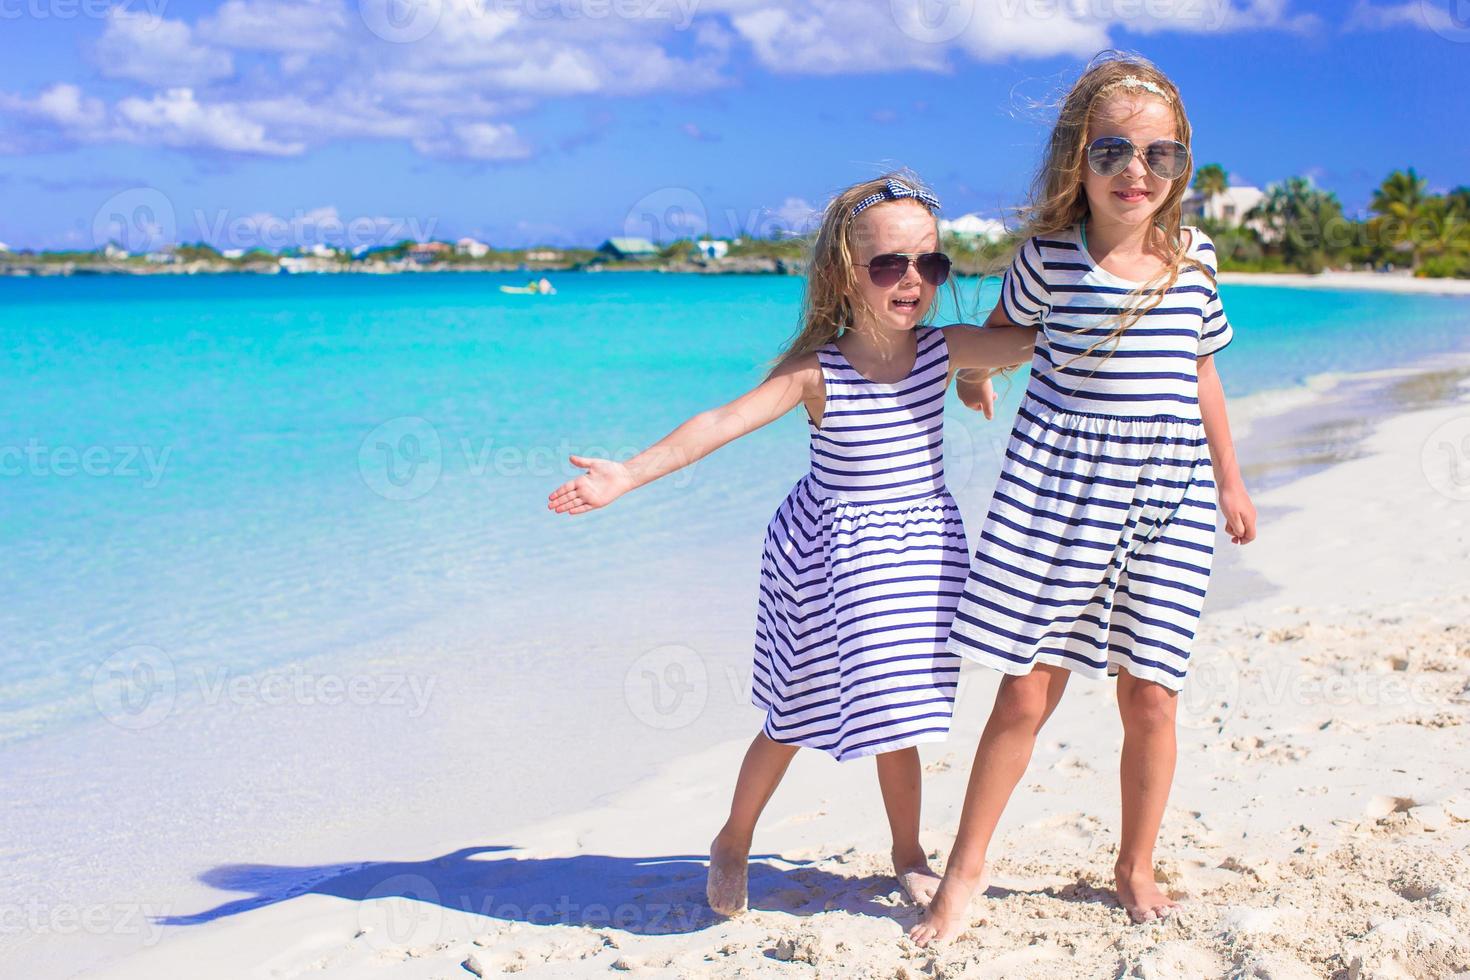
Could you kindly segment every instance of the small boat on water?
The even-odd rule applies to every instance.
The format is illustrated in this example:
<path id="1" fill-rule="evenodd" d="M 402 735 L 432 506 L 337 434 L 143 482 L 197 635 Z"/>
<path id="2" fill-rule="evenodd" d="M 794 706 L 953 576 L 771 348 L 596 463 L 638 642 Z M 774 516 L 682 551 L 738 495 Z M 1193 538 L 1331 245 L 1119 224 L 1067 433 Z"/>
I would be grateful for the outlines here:
<path id="1" fill-rule="evenodd" d="M 543 278 L 538 281 L 534 281 L 524 286 L 502 285 L 498 287 L 502 293 L 518 295 L 554 295 L 556 291 L 548 279 Z"/>

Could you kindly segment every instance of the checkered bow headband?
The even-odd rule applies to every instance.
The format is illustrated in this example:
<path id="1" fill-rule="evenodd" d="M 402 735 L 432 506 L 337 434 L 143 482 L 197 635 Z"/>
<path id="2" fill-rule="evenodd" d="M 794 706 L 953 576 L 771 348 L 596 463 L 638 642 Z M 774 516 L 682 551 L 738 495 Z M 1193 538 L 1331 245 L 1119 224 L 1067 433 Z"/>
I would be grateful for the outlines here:
<path id="1" fill-rule="evenodd" d="M 862 199 L 853 206 L 851 213 L 854 217 L 870 206 L 885 201 L 912 198 L 917 200 L 932 211 L 938 211 L 941 206 L 939 200 L 931 193 L 926 190 L 916 189 L 902 182 L 889 178 L 884 188 Z"/>

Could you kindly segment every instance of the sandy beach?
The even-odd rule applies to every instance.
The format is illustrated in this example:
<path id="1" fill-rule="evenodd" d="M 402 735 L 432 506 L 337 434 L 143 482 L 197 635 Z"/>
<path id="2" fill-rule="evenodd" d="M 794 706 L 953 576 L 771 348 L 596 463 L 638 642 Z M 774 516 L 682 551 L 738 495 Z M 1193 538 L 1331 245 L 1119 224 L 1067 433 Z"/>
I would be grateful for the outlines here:
<path id="1" fill-rule="evenodd" d="M 1110 686 L 1076 680 L 1043 735 L 991 849 L 993 885 L 972 907 L 970 928 L 945 948 L 921 949 L 904 938 L 919 913 L 904 901 L 887 869 L 885 824 L 870 765 L 800 754 L 766 813 L 750 872 L 751 911 L 730 921 L 713 918 L 703 900 L 706 845 L 723 817 L 745 738 L 685 755 L 669 737 L 670 761 L 653 777 L 583 811 L 474 839 L 408 840 L 371 863 L 339 868 L 287 900 L 251 900 L 273 868 L 218 868 L 206 880 L 220 890 L 220 906 L 91 976 L 137 980 L 167 976 L 440 978 L 474 975 L 696 977 L 1449 977 L 1470 968 L 1470 456 L 1470 364 L 1398 371 L 1332 386 L 1305 405 L 1252 421 L 1241 447 L 1261 515 L 1259 540 L 1242 550 L 1225 542 L 1180 712 L 1180 762 L 1158 852 L 1160 877 L 1183 908 L 1166 923 L 1130 926 L 1111 889 L 1118 820 L 1117 762 L 1121 731 Z M 995 674 L 966 668 L 952 738 L 924 748 L 926 844 L 939 865 L 951 844 L 971 756 L 997 683 Z M 1299 466 L 1293 479 L 1277 463 L 1289 457 Z"/>
<path id="2" fill-rule="evenodd" d="M 1217 280 L 1224 284 L 1283 286 L 1296 288 L 1361 290 L 1428 295 L 1470 296 L 1470 279 L 1436 278 L 1423 278 L 1415 277 L 1406 272 L 1384 273 L 1361 271 L 1328 271 L 1317 274 L 1221 272 Z"/>

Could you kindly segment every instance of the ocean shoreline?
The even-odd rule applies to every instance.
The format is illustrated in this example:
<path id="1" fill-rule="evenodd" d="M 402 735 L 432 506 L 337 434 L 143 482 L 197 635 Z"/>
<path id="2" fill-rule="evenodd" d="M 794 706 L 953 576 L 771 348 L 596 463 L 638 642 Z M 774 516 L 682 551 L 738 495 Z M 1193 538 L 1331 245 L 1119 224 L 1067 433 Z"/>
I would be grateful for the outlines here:
<path id="1" fill-rule="evenodd" d="M 648 273 L 679 275 L 793 276 L 803 273 L 802 262 L 777 259 L 747 259 L 658 265 L 582 263 L 495 264 L 480 265 L 356 263 L 340 267 L 334 264 L 292 272 L 271 263 L 242 267 L 223 267 L 201 262 L 149 266 L 61 263 L 20 264 L 0 261 L 0 277 L 23 278 L 203 276 L 355 276 L 466 274 L 524 275 L 559 274 Z M 1417 295 L 1470 296 L 1470 279 L 1416 277 L 1404 272 L 1385 273 L 1361 271 L 1329 270 L 1315 274 L 1280 272 L 1265 273 L 1222 270 L 1217 277 L 1221 284 L 1306 289 L 1365 291 Z M 996 274 L 973 270 L 957 270 L 957 276 L 966 279 L 996 278 Z"/>

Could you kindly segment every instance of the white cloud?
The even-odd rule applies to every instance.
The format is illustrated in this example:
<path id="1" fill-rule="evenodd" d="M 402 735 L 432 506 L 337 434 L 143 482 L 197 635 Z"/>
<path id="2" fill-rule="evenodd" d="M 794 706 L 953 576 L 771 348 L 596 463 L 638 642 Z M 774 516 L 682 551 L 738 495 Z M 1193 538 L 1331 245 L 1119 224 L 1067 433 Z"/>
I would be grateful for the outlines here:
<path id="1" fill-rule="evenodd" d="M 801 235 L 813 231 L 819 226 L 823 213 L 803 198 L 795 197 L 787 197 L 779 207 L 767 210 L 767 220 L 761 224 L 769 227 L 758 230 L 766 232 L 770 228 L 779 228 L 790 234 Z"/>
<path id="2" fill-rule="evenodd" d="M 1455 26 L 1451 20 L 1449 12 L 1440 5 L 1433 5 L 1417 0 L 1397 4 L 1380 6 L 1364 0 L 1359 0 L 1346 21 L 1345 28 L 1349 30 L 1384 30 L 1402 26 L 1409 26 L 1438 31 L 1451 29 Z"/>
<path id="3" fill-rule="evenodd" d="M 91 135 L 105 122 L 107 111 L 101 100 L 85 96 L 79 87 L 71 84 L 59 83 L 46 89 L 32 100 L 0 92 L 0 110 L 48 124 L 75 134 Z"/>
<path id="4" fill-rule="evenodd" d="M 342 0 L 225 0 L 213 15 L 198 22 L 199 35 L 213 43 L 230 48 L 280 52 L 319 53 L 338 47 L 346 41 L 352 17 Z"/>
<path id="5" fill-rule="evenodd" d="M 947 65 L 946 46 L 918 40 L 897 30 L 890 5 L 848 0 L 809 0 L 804 4 L 765 6 L 732 15 L 731 25 L 751 46 L 759 61 L 770 70 L 782 73 L 837 74 L 913 68 L 942 71 Z"/>
<path id="6" fill-rule="evenodd" d="M 198 102 L 193 91 L 185 87 L 168 90 L 149 99 L 125 98 L 115 107 L 118 120 L 131 141 L 183 148 L 199 148 L 239 153 L 286 156 L 301 154 L 307 145 L 303 142 L 282 142 L 268 138 L 264 125 L 251 119 L 234 104 L 203 104 Z"/>
<path id="7" fill-rule="evenodd" d="M 115 140 L 232 153 L 291 155 L 337 139 L 399 139 L 428 155 L 490 161 L 524 160 L 533 150 L 507 120 L 553 98 L 706 91 L 730 84 L 731 66 L 752 57 L 771 73 L 824 75 L 911 70 L 945 73 L 964 61 L 1068 55 L 1082 59 L 1113 44 L 1114 31 L 1310 30 L 1318 19 L 1290 11 L 1287 0 L 666 0 L 591 4 L 578 0 L 216 0 L 215 9 L 190 23 L 114 9 L 93 49 L 102 74 L 145 86 L 110 106 L 71 85 L 56 85 L 31 98 L 0 93 L 0 113 L 42 122 L 39 130 L 7 133 L 0 152 L 38 143 Z M 1406 18 L 1414 2 L 1379 8 L 1359 0 L 1363 24 Z M 418 18 L 411 25 L 387 19 L 395 3 Z"/>
<path id="8" fill-rule="evenodd" d="M 1068 55 L 1085 58 L 1111 45 L 1107 21 L 1077 16 L 1069 9 L 1073 4 L 1018 5 L 1018 0 L 975 0 L 974 13 L 957 40 L 963 49 L 978 60 L 995 61 L 1014 56 L 1037 57 Z M 1031 11 L 1028 16 L 1016 11 Z"/>
<path id="9" fill-rule="evenodd" d="M 510 124 L 486 122 L 471 122 L 453 126 L 442 136 L 414 140 L 414 147 L 425 155 L 451 157 L 482 161 L 500 161 L 522 159 L 530 156 L 530 148 Z"/>
<path id="10" fill-rule="evenodd" d="M 230 76 L 234 71 L 233 59 L 228 52 L 197 43 L 189 24 L 143 13 L 130 13 L 123 7 L 114 7 L 109 12 L 105 29 L 93 50 L 93 56 L 102 74 L 108 77 L 129 79 L 156 86 L 195 85 Z"/>

